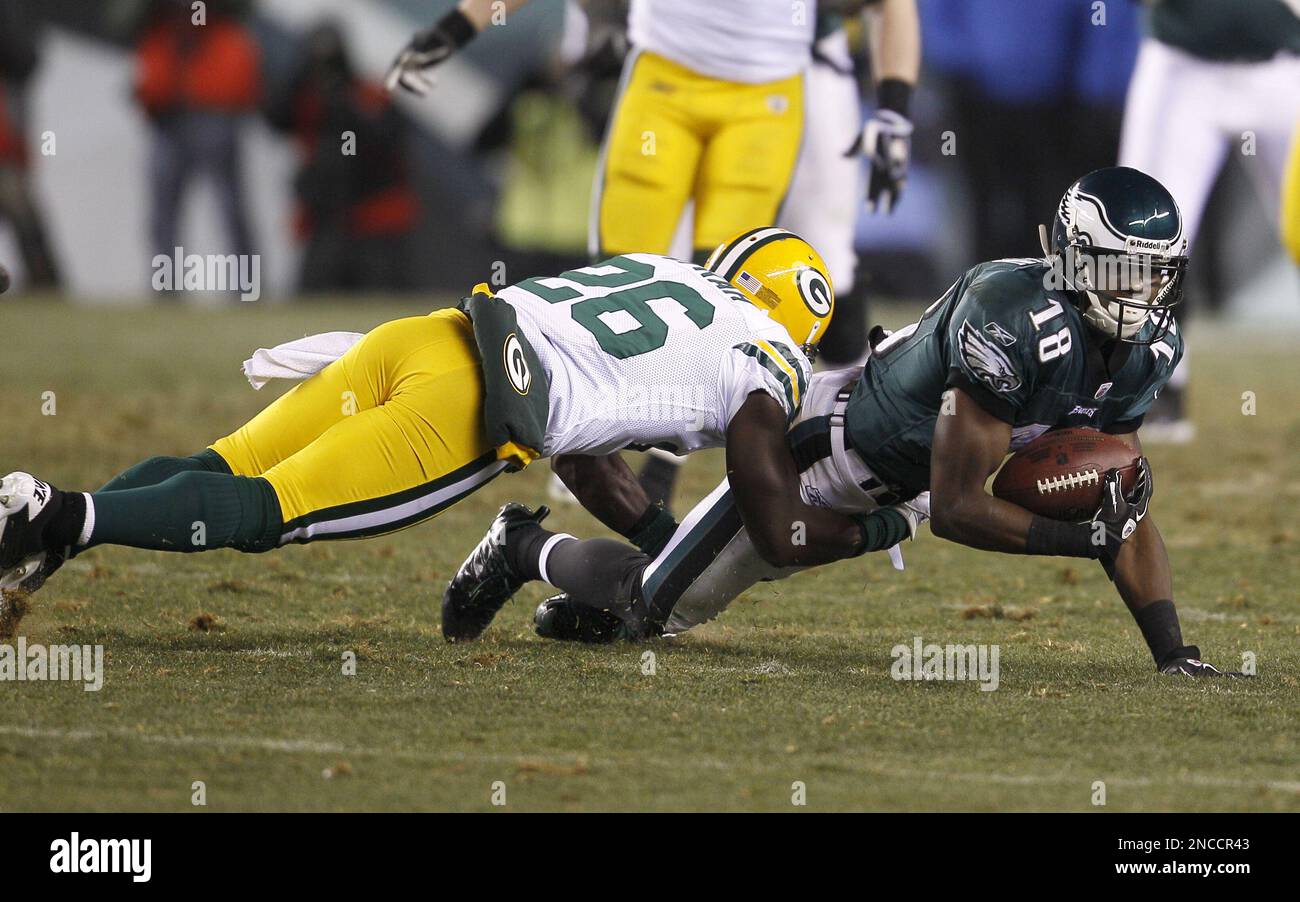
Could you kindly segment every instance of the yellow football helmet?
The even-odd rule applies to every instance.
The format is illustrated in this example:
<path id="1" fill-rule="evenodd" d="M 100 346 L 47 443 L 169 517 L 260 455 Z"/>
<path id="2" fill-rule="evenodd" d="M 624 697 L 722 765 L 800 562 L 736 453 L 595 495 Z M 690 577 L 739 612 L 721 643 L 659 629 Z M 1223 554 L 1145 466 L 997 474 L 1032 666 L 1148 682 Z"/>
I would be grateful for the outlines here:
<path id="1" fill-rule="evenodd" d="M 825 262 L 810 244 L 789 231 L 773 227 L 748 230 L 718 247 L 707 260 L 705 267 L 724 278 L 746 298 L 780 324 L 811 358 L 818 343 L 830 324 L 834 309 L 833 288 Z"/>

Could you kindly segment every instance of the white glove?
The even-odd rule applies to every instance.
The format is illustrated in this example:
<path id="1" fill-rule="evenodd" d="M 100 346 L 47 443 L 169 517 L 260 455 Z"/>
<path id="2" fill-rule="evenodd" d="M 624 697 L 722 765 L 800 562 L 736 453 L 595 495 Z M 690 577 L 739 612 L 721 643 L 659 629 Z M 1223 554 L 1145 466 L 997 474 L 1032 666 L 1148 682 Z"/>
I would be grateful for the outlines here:
<path id="1" fill-rule="evenodd" d="M 473 23 L 458 9 L 454 9 L 434 26 L 417 33 L 399 54 L 391 66 L 385 78 L 385 86 L 390 93 L 401 87 L 419 96 L 425 95 L 433 86 L 434 82 L 428 72 L 451 56 L 455 51 L 474 37 L 476 33 Z"/>
<path id="2" fill-rule="evenodd" d="M 910 157 L 910 145 L 914 126 L 908 118 L 893 110 L 880 109 L 867 121 L 857 141 L 845 156 L 854 156 L 859 153 L 867 153 L 870 163 L 867 180 L 866 201 L 868 210 L 872 212 L 882 209 L 886 213 L 891 213 L 905 184 Z"/>

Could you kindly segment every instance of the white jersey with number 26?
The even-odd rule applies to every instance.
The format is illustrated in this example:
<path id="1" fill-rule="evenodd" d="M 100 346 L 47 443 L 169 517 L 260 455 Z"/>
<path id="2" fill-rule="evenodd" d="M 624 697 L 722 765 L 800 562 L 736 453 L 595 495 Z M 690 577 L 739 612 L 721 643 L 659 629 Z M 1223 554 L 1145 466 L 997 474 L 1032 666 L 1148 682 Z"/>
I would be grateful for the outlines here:
<path id="1" fill-rule="evenodd" d="M 718 276 L 699 267 L 659 255 L 629 254 L 556 276 L 529 279 L 497 293 L 516 310 L 520 329 L 535 349 L 548 383 L 549 413 L 543 455 L 571 453 L 603 455 L 625 448 L 661 447 L 681 453 L 723 445 L 731 418 L 752 392 L 765 391 L 778 401 L 792 421 L 811 376 L 811 364 L 783 329 Z"/>

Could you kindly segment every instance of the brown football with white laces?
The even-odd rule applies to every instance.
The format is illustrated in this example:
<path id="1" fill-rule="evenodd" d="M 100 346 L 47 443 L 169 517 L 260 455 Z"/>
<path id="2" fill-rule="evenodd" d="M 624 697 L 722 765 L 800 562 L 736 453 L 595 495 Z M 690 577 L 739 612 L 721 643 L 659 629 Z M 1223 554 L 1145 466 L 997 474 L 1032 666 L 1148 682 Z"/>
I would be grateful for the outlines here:
<path id="1" fill-rule="evenodd" d="M 995 496 L 1052 519 L 1076 522 L 1092 519 L 1100 507 L 1103 475 L 1111 468 L 1120 471 L 1122 491 L 1128 493 L 1133 489 L 1140 454 L 1117 437 L 1091 429 L 1071 428 L 1048 431 L 1011 456 L 996 475 L 992 488 Z"/>

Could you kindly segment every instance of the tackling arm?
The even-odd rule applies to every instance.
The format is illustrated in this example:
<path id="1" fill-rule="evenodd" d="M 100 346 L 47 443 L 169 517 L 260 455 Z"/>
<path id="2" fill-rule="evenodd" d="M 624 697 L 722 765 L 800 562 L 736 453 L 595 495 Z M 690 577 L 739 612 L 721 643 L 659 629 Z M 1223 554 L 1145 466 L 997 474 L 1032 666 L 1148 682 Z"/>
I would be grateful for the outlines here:
<path id="1" fill-rule="evenodd" d="M 556 456 L 552 461 L 553 470 L 586 509 L 610 529 L 630 537 L 637 523 L 651 506 L 651 501 L 634 474 L 620 454 L 615 453 L 603 456 L 569 454 Z"/>
<path id="2" fill-rule="evenodd" d="M 786 440 L 786 414 L 781 405 L 765 392 L 752 392 L 734 416 L 728 428 L 726 447 L 728 477 L 741 517 L 756 550 L 767 563 L 780 567 L 819 565 L 892 545 L 908 534 L 905 522 L 897 512 L 886 510 L 855 518 L 806 504 L 801 498 L 799 474 Z"/>

